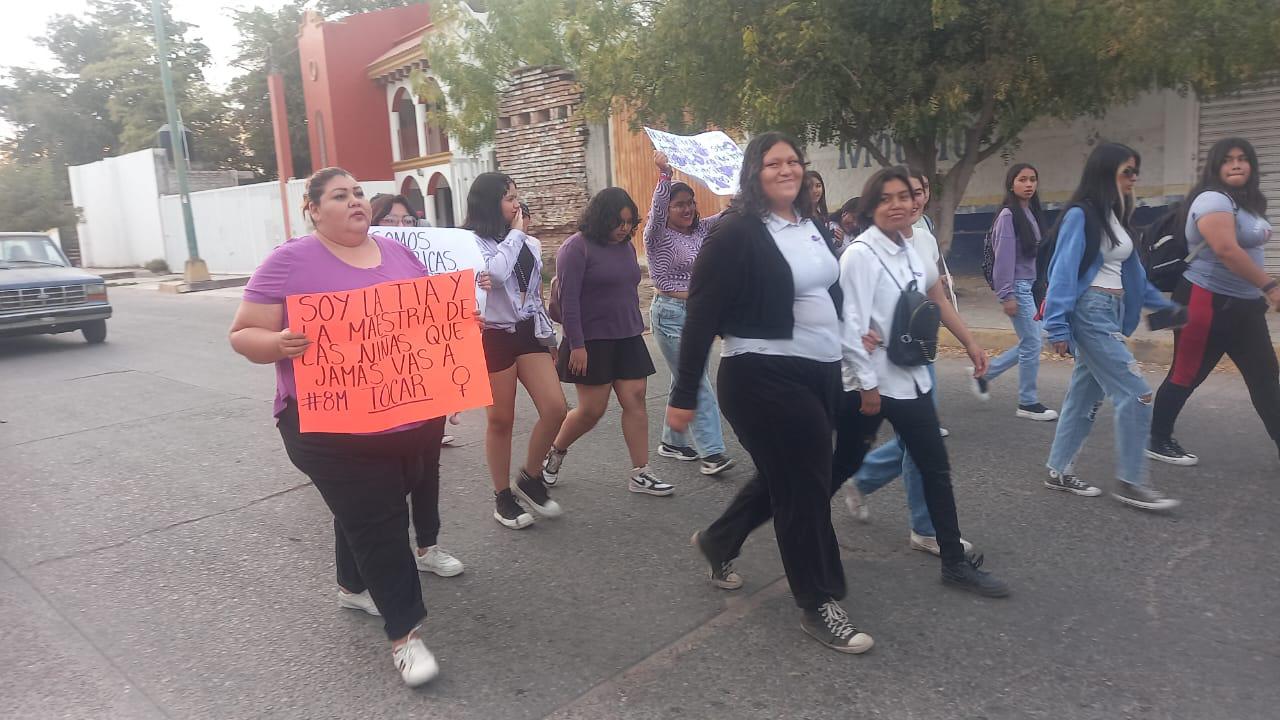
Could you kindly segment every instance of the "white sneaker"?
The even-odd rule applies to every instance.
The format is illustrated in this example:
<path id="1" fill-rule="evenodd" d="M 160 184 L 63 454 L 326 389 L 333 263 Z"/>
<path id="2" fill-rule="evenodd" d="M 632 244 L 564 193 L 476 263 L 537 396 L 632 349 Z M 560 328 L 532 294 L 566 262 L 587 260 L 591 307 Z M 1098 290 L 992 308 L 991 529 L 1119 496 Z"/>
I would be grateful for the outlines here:
<path id="1" fill-rule="evenodd" d="M 420 571 L 433 573 L 442 577 L 452 577 L 462 573 L 464 569 L 463 563 L 447 552 L 441 549 L 438 545 L 427 547 L 427 552 L 423 554 L 414 553 L 417 567 Z"/>
<path id="2" fill-rule="evenodd" d="M 411 687 L 416 687 L 428 682 L 437 676 L 439 672 L 439 667 L 432 653 L 428 650 L 423 642 L 416 634 L 411 635 L 409 640 L 397 648 L 393 649 L 393 662 L 400 673 L 405 684 Z"/>
<path id="3" fill-rule="evenodd" d="M 869 522 L 869 509 L 866 498 L 857 488 L 855 482 L 851 479 L 846 483 L 845 496 L 845 502 L 846 506 L 855 519 L 861 522 L 865 523 Z"/>
<path id="4" fill-rule="evenodd" d="M 1045 406 L 1040 403 L 1035 403 L 1030 405 L 1019 405 L 1016 411 L 1015 416 L 1019 418 L 1029 419 L 1038 421 L 1051 422 L 1057 420 L 1059 416 L 1058 412 Z"/>
<path id="5" fill-rule="evenodd" d="M 446 434 L 442 436 L 441 443 L 442 446 L 449 446 L 453 445 L 455 441 L 455 437 L 452 435 Z"/>
<path id="6" fill-rule="evenodd" d="M 646 467 L 633 469 L 633 473 L 628 485 L 629 492 L 661 496 L 669 496 L 673 494 L 675 489 L 673 485 L 662 481 Z"/>
<path id="7" fill-rule="evenodd" d="M 936 556 L 940 556 L 940 548 L 935 537 L 921 535 L 911 530 L 910 539 L 910 548 L 917 550 L 924 551 Z M 968 541 L 961 538 L 960 542 L 963 548 L 966 553 L 972 551 L 973 545 Z"/>
<path id="8" fill-rule="evenodd" d="M 381 615 L 367 590 L 360 593 L 350 593 L 340 588 L 338 592 L 338 607 L 360 610 L 372 616 L 381 616 Z"/>
<path id="9" fill-rule="evenodd" d="M 941 426 L 939 431 L 942 438 L 946 438 L 949 437 L 950 433 L 949 429 Z"/>

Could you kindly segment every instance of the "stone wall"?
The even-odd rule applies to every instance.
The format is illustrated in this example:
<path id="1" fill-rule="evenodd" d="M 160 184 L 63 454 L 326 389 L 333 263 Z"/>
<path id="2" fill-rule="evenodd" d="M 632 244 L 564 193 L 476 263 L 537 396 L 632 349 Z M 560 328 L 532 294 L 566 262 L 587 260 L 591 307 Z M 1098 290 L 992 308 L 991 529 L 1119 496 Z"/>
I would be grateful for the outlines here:
<path id="1" fill-rule="evenodd" d="M 557 67 L 522 68 L 513 73 L 510 83 L 500 95 L 498 125 L 495 135 L 496 158 L 499 170 L 513 177 L 532 213 L 532 233 L 542 238 L 563 238 L 574 231 L 579 215 L 589 199 L 587 175 L 587 126 L 577 114 L 581 93 L 570 71 Z M 544 251 L 553 251 L 552 243 L 544 241 Z"/>

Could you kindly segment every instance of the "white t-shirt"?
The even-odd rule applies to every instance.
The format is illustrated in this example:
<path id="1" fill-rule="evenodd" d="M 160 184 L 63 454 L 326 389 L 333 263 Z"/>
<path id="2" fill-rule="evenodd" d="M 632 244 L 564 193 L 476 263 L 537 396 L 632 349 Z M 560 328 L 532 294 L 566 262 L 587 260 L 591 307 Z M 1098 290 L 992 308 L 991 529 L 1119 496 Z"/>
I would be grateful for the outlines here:
<path id="1" fill-rule="evenodd" d="M 1111 212 L 1109 221 L 1111 230 L 1119 241 L 1119 245 L 1113 245 L 1109 236 L 1104 232 L 1100 240 L 1100 250 L 1103 262 L 1091 285 L 1095 287 L 1119 290 L 1123 290 L 1122 277 L 1122 264 L 1132 254 L 1134 247 L 1132 239 L 1127 231 L 1119 221 L 1115 214 Z"/>
<path id="2" fill-rule="evenodd" d="M 764 223 L 790 268 L 796 293 L 793 306 L 794 325 L 791 339 L 742 338 L 730 335 L 724 337 L 721 356 L 726 357 L 750 353 L 779 356 L 803 357 L 823 362 L 835 362 L 841 360 L 840 324 L 829 288 L 838 281 L 839 265 L 813 223 L 805 218 L 795 224 L 771 213 Z"/>
<path id="3" fill-rule="evenodd" d="M 939 280 L 939 273 L 938 269 L 941 256 L 940 249 L 935 236 L 926 228 L 913 226 L 911 235 L 907 240 L 922 260 L 924 265 L 924 282 L 919 289 L 923 292 Z"/>

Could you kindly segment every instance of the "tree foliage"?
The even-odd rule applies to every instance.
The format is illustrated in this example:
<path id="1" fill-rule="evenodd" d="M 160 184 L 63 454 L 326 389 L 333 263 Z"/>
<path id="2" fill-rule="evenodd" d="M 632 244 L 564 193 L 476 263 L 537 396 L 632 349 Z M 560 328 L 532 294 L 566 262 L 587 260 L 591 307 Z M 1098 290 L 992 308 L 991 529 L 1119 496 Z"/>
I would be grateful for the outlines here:
<path id="1" fill-rule="evenodd" d="M 28 231 L 39 232 L 54 228 L 74 231 L 75 219 L 66 191 L 66 169 L 47 160 L 24 164 L 8 160 L 0 161 L 0 231 Z"/>
<path id="2" fill-rule="evenodd" d="M 272 65 L 281 73 L 285 90 L 285 102 L 295 176 L 304 177 L 312 172 L 303 85 L 304 79 L 297 51 L 297 36 L 306 0 L 294 0 L 273 11 L 258 7 L 248 10 L 233 10 L 233 18 L 240 36 L 233 64 L 242 71 L 228 86 L 228 100 L 232 103 L 234 116 L 241 133 L 245 164 L 262 177 L 275 179 L 278 171 L 267 78 Z"/>
<path id="3" fill-rule="evenodd" d="M 902 145 L 908 162 L 934 175 L 935 199 L 944 241 L 949 238 L 952 215 L 977 164 L 1016 144 L 1019 133 L 1039 117 L 1071 118 L 1101 112 L 1149 90 L 1166 89 L 1211 93 L 1229 90 L 1280 65 L 1280 5 L 1271 0 L 767 0 L 494 0 L 486 28 L 472 20 L 465 35 L 442 35 L 427 42 L 432 67 L 449 84 L 449 120 L 472 144 L 491 136 L 497 93 L 511 70 L 524 64 L 561 63 L 578 72 L 589 110 L 598 111 L 617 101 L 630 106 L 636 123 L 661 124 L 678 131 L 714 126 L 748 132 L 782 128 L 808 141 L 856 143 L 885 165 L 890 161 L 873 139 L 886 132 Z M 946 171 L 937 166 L 940 147 L 959 134 L 964 151 Z"/>

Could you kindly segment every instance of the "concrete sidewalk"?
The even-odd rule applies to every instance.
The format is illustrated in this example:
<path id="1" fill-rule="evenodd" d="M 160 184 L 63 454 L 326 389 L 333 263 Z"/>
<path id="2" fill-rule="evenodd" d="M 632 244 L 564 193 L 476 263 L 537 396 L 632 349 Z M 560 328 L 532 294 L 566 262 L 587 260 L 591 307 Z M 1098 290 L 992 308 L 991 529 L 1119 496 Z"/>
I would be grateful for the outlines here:
<path id="1" fill-rule="evenodd" d="M 994 296 L 981 277 L 957 276 L 955 282 L 961 315 L 979 343 L 990 353 L 1002 351 L 1017 344 L 1017 336 Z M 1129 347 L 1139 362 L 1167 365 L 1171 363 L 1173 354 L 1173 332 L 1167 331 L 1148 331 L 1144 320 L 1129 340 Z M 1280 355 L 1280 313 L 1268 313 L 1267 317 L 1272 341 Z M 944 327 L 940 344 L 947 347 L 961 347 L 959 342 Z M 1046 339 L 1045 351 L 1049 350 Z"/>

